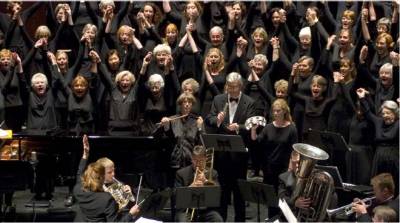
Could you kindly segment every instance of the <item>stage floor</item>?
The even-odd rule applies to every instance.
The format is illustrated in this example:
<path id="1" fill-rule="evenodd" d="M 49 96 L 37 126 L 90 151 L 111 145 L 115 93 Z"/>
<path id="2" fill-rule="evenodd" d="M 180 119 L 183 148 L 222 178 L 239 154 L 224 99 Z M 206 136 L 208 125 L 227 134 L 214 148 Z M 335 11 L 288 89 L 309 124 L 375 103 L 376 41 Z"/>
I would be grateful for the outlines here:
<path id="1" fill-rule="evenodd" d="M 42 208 L 36 207 L 35 209 L 37 222 L 69 222 L 74 221 L 76 210 L 79 208 L 76 204 L 69 208 L 64 207 L 64 199 L 68 192 L 67 187 L 61 186 L 57 186 L 55 190 L 51 204 L 49 208 Z M 0 216 L 0 222 L 32 222 L 34 217 L 33 207 L 25 207 L 25 204 L 30 202 L 33 195 L 28 189 L 24 191 L 18 191 L 14 193 L 13 202 L 15 206 L 15 214 L 11 214 L 7 213 Z M 255 222 L 257 219 L 257 213 L 256 204 L 252 203 L 248 203 L 246 210 L 246 221 L 251 222 Z M 157 220 L 164 221 L 170 221 L 170 210 L 166 208 L 157 213 Z M 234 219 L 233 205 L 229 205 L 228 210 L 228 222 L 232 222 Z M 261 221 L 265 220 L 267 211 L 265 206 L 261 205 Z"/>

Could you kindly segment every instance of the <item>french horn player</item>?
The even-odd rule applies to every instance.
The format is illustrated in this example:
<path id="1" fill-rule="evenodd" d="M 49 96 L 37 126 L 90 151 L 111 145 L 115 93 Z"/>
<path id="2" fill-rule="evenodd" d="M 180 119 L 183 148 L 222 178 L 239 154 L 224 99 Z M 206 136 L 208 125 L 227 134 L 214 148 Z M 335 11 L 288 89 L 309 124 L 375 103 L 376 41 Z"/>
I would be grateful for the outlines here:
<path id="1" fill-rule="evenodd" d="M 218 185 L 218 176 L 217 172 L 212 167 L 211 163 L 212 159 L 210 150 L 207 151 L 204 147 L 198 145 L 193 148 L 192 159 L 192 165 L 185 167 L 181 169 L 176 172 L 175 185 L 177 187 L 200 187 L 210 185 Z M 223 220 L 221 216 L 217 211 L 212 208 L 203 208 L 205 209 L 195 210 L 197 212 L 195 215 L 192 209 L 184 210 L 186 209 L 179 209 L 176 211 L 175 220 L 177 222 L 186 222 L 190 221 L 203 222 L 222 222 Z M 198 216 L 200 218 L 195 218 Z"/>
<path id="2" fill-rule="evenodd" d="M 115 178 L 115 166 L 113 161 L 108 158 L 104 157 L 99 159 L 95 162 L 101 164 L 105 169 L 105 174 L 104 183 L 103 187 L 104 191 L 109 192 L 117 202 L 120 211 L 127 209 L 134 206 L 136 202 L 135 201 L 135 197 L 134 197 L 130 186 L 119 181 Z"/>

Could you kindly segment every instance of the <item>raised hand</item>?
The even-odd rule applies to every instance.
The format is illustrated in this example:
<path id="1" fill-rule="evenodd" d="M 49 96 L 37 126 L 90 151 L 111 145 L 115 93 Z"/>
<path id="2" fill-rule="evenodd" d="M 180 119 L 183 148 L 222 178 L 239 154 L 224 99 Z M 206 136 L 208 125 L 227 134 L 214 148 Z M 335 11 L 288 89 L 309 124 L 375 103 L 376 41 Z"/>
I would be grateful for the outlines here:
<path id="1" fill-rule="evenodd" d="M 54 65 L 56 65 L 57 64 L 55 55 L 53 55 L 55 54 L 49 51 L 47 52 L 47 56 L 50 62 Z"/>
<path id="2" fill-rule="evenodd" d="M 343 82 L 344 78 L 344 74 L 343 76 L 340 72 L 333 72 L 334 83 L 338 83 Z"/>
<path id="3" fill-rule="evenodd" d="M 298 63 L 294 63 L 292 66 L 292 69 L 291 76 L 296 76 L 298 72 L 298 68 L 299 64 Z"/>
<path id="4" fill-rule="evenodd" d="M 89 52 L 89 57 L 90 57 L 93 63 L 100 63 L 101 61 L 101 59 L 99 55 L 96 51 L 92 50 Z"/>
<path id="5" fill-rule="evenodd" d="M 332 35 L 328 38 L 326 48 L 327 49 L 329 50 L 331 47 L 336 38 L 336 35 Z"/>
<path id="6" fill-rule="evenodd" d="M 17 53 L 13 52 L 12 54 L 12 58 L 14 62 L 15 65 L 20 65 L 21 63 L 21 59 Z"/>
<path id="7" fill-rule="evenodd" d="M 368 48 L 365 44 L 361 49 L 359 59 L 361 63 L 365 63 L 365 61 L 368 55 Z"/>
<path id="8" fill-rule="evenodd" d="M 44 44 L 44 40 L 45 39 L 41 38 L 40 39 L 36 41 L 34 47 L 37 48 L 42 47 Z"/>
<path id="9" fill-rule="evenodd" d="M 367 93 L 368 95 L 369 93 L 369 92 L 363 88 L 358 88 L 356 92 L 358 96 L 360 99 L 365 97 Z"/>

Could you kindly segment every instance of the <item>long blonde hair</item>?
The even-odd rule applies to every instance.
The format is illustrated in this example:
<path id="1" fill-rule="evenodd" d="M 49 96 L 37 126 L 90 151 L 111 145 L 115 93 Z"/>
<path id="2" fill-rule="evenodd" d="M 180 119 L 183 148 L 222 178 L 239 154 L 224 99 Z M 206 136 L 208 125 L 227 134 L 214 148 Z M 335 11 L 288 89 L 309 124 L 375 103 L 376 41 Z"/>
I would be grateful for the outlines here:
<path id="1" fill-rule="evenodd" d="M 81 177 L 83 189 L 87 191 L 96 192 L 101 192 L 103 191 L 103 187 L 105 175 L 105 168 L 102 164 L 95 162 L 90 164 L 89 164 L 82 177 Z"/>
<path id="2" fill-rule="evenodd" d="M 281 99 L 276 99 L 273 103 L 271 107 L 272 110 L 274 107 L 278 107 L 284 111 L 285 112 L 284 116 L 284 120 L 287 121 L 289 121 L 291 123 L 293 122 L 292 119 L 290 112 L 290 109 L 286 101 L 287 100 Z"/>
<path id="3" fill-rule="evenodd" d="M 219 64 L 217 66 L 217 71 L 219 72 L 223 70 L 225 66 L 225 60 L 223 54 L 220 49 L 216 48 L 210 48 L 207 53 L 205 58 L 207 58 L 204 61 L 203 68 L 207 68 L 207 59 L 211 53 L 217 53 L 219 55 L 220 59 Z"/>

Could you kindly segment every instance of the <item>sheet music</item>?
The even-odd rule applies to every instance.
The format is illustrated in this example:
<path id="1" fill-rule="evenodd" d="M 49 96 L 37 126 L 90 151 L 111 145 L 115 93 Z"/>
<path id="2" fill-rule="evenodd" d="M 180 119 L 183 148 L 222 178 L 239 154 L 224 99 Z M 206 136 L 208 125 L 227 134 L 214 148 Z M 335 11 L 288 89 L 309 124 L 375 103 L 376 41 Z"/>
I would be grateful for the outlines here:
<path id="1" fill-rule="evenodd" d="M 282 212 L 289 223 L 296 223 L 298 222 L 292 211 L 284 199 L 279 199 L 279 206 Z"/>
<path id="2" fill-rule="evenodd" d="M 159 221 L 147 218 L 141 217 L 135 222 L 138 223 L 160 223 L 163 221 Z"/>

